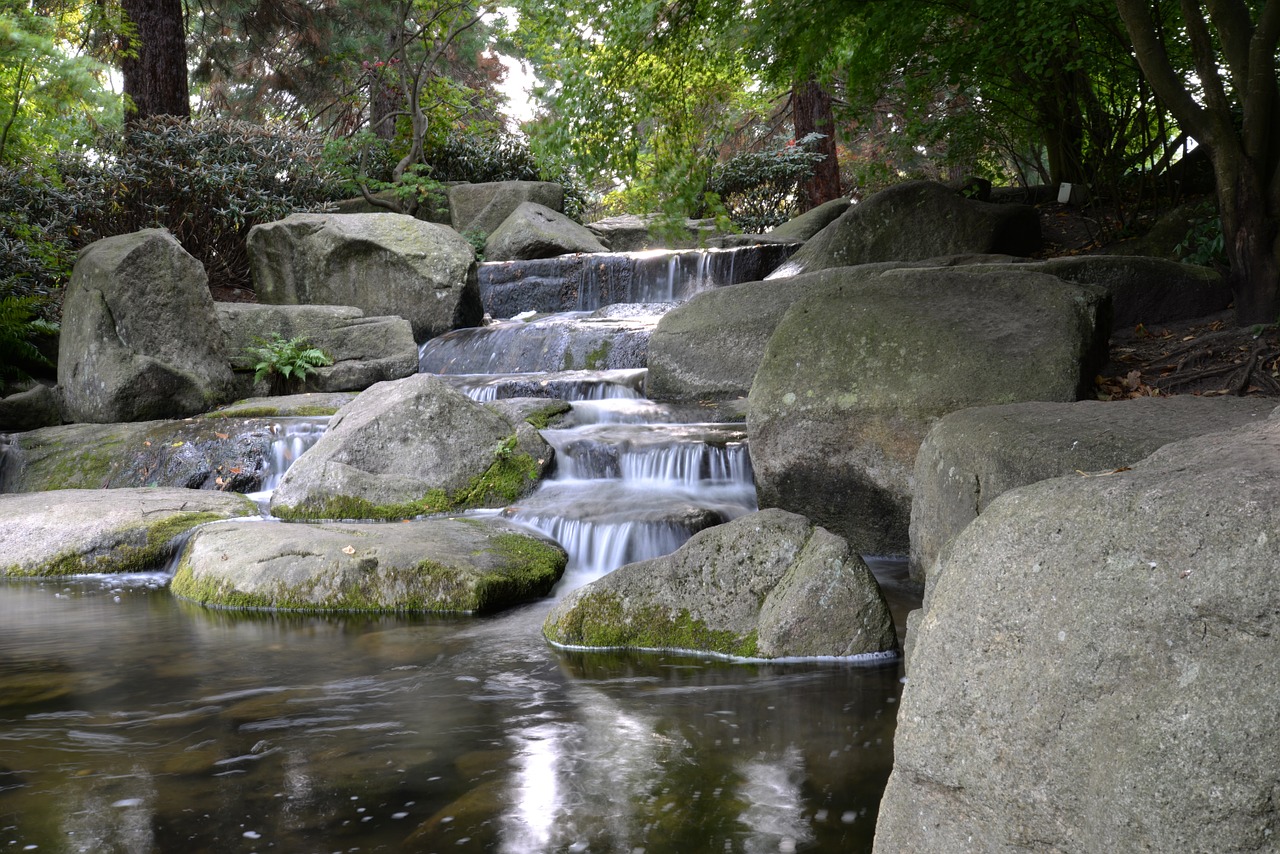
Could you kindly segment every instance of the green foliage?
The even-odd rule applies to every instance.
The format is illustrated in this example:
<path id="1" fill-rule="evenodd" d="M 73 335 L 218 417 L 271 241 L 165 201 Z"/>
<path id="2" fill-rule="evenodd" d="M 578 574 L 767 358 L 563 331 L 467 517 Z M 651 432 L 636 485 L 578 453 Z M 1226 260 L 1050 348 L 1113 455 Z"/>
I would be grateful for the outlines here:
<path id="1" fill-rule="evenodd" d="M 253 225 L 275 221 L 297 211 L 320 209 L 339 194 L 335 178 L 324 169 L 320 139 L 279 128 L 266 128 L 235 122 L 204 120 L 189 122 L 159 116 L 99 138 L 92 155 L 66 157 L 59 162 L 61 189 L 71 206 L 77 245 L 150 227 L 166 227 L 205 268 L 213 284 L 249 286 L 250 278 L 245 239 Z"/>
<path id="2" fill-rule="evenodd" d="M 91 40 L 92 29 L 117 26 L 106 18 L 120 13 L 109 4 L 67 5 L 56 3 L 9 3 L 0 5 L 0 164 L 12 164 L 24 159 L 47 160 L 60 150 L 90 141 L 97 126 L 119 124 L 120 100 L 105 84 L 105 67 L 82 50 L 86 41 Z"/>
<path id="3" fill-rule="evenodd" d="M 708 188 L 719 197 L 734 224 L 749 232 L 763 232 L 788 220 L 797 212 L 797 186 L 812 174 L 815 166 L 824 157 L 811 149 L 822 136 L 811 134 L 801 139 L 789 141 L 783 146 L 770 150 L 738 154 L 714 166 Z"/>
<path id="4" fill-rule="evenodd" d="M 1228 266 L 1221 219 L 1214 204 L 1206 202 L 1198 207 L 1190 222 L 1190 226 L 1186 235 L 1175 247 L 1176 254 L 1182 262 L 1193 265 L 1224 267 Z"/>
<path id="5" fill-rule="evenodd" d="M 471 245 L 475 253 L 477 261 L 483 261 L 488 235 L 483 231 L 476 229 L 472 229 L 462 233 L 463 238 Z"/>
<path id="6" fill-rule="evenodd" d="M 38 301 L 32 297 L 1 296 L 0 301 L 0 393 L 5 392 L 12 383 L 30 379 L 29 372 L 37 367 L 53 367 L 50 361 L 34 343 L 40 336 L 57 334 L 58 325 L 43 319 L 36 314 Z"/>
<path id="7" fill-rule="evenodd" d="M 333 365 L 332 358 L 319 348 L 312 347 L 304 337 L 296 337 L 287 340 L 277 333 L 273 333 L 268 339 L 258 339 L 257 345 L 245 349 L 253 365 L 255 382 L 267 379 L 276 390 L 287 389 L 290 385 L 298 386 L 319 367 Z"/>

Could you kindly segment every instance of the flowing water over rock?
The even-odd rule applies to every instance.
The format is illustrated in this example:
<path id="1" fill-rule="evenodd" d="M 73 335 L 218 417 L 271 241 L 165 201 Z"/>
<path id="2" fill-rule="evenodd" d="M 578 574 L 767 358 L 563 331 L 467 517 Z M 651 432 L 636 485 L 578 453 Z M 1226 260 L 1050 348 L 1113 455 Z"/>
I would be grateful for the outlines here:
<path id="1" fill-rule="evenodd" d="M 892 736 L 902 674 L 898 662 L 758 664 L 679 654 L 555 651 L 540 636 L 549 601 L 486 617 L 258 614 L 206 610 L 170 597 L 165 572 L 141 575 L 0 583 L 0 850 L 75 851 L 634 851 L 869 851 L 878 802 L 892 763 Z M 573 400 L 573 410 L 544 434 L 557 451 L 557 472 L 538 492 L 514 507 L 491 509 L 557 537 L 572 554 L 561 590 L 582 584 L 622 564 L 675 550 L 692 532 L 754 510 L 755 496 L 743 424 L 706 423 L 706 411 L 657 405 L 643 398 L 643 369 L 486 377 L 469 365 L 451 379 L 479 399 L 535 395 Z M 324 430 L 324 419 L 282 421 L 275 445 L 280 471 Z M 911 606 L 903 562 L 872 564 L 886 589 L 900 634 Z"/>

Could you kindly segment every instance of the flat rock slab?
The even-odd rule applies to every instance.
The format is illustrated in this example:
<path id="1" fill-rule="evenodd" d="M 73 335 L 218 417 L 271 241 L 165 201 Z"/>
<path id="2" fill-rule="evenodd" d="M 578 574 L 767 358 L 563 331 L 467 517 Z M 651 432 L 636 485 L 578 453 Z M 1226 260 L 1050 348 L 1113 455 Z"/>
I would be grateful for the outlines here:
<path id="1" fill-rule="evenodd" d="M 909 676 L 898 714 L 894 767 L 878 815 L 875 850 L 887 854 L 910 851 L 1272 851 L 1280 828 L 1275 769 L 1280 768 L 1280 584 L 1280 421 L 1171 443 L 1127 471 L 1104 477 L 1068 476 L 1005 492 L 957 538 L 930 596 L 907 662 Z"/>
<path id="2" fill-rule="evenodd" d="M 1264 421 L 1276 405 L 1272 399 L 1177 396 L 1114 402 L 1043 403 L 1031 402 L 960 410 L 943 417 L 926 436 L 916 459 L 910 533 L 912 579 L 934 585 L 939 558 L 958 534 L 1005 491 L 1042 480 L 1066 475 L 1109 476 L 1117 469 L 1134 464 L 1170 442 Z"/>
<path id="3" fill-rule="evenodd" d="M 357 392 L 335 392 L 331 393 L 315 393 L 247 398 L 205 414 L 209 418 L 246 418 L 309 417 L 331 416 L 357 396 Z"/>
<path id="4" fill-rule="evenodd" d="M 129 572 L 159 568 L 173 554 L 175 538 L 201 523 L 258 514 L 258 507 L 244 496 L 226 493 L 164 488 L 160 489 L 67 490 L 0 496 L 0 576 L 62 576 L 75 574 Z"/>
<path id="5" fill-rule="evenodd" d="M 71 489 L 113 489 L 143 487 L 172 487 L 240 492 L 258 491 L 268 473 L 276 431 L 274 422 L 266 419 L 220 420 L 193 418 L 179 421 L 168 420 L 114 424 L 71 424 L 44 428 L 10 436 L 6 459 L 0 471 L 0 492 L 34 492 Z"/>
<path id="6" fill-rule="evenodd" d="M 839 538 L 794 514 L 769 509 L 698 533 L 672 555 L 623 567 L 567 595 L 548 615 L 543 632 L 552 643 L 565 646 L 699 651 L 749 658 L 885 655 L 895 653 L 899 644 L 880 589 L 863 561 Z"/>
<path id="7" fill-rule="evenodd" d="M 325 611 L 414 611 L 489 612 L 547 595 L 563 572 L 567 558 L 560 546 L 496 518 L 439 518 L 392 524 L 362 523 L 285 524 L 262 521 L 209 526 L 193 535 L 170 586 L 176 595 L 210 606 L 251 609 Z"/>

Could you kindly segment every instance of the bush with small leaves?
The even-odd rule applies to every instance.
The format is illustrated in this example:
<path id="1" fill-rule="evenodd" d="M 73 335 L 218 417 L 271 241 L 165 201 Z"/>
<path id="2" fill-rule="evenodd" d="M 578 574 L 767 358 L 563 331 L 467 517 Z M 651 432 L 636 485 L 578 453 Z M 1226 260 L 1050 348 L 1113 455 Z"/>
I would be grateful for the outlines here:
<path id="1" fill-rule="evenodd" d="M 797 189 L 800 182 L 811 176 L 815 167 L 826 156 L 811 149 L 822 136 L 818 134 L 810 134 L 773 150 L 738 154 L 715 166 L 711 174 L 708 189 L 717 195 L 734 224 L 750 232 L 763 232 L 788 220 L 797 212 Z"/>

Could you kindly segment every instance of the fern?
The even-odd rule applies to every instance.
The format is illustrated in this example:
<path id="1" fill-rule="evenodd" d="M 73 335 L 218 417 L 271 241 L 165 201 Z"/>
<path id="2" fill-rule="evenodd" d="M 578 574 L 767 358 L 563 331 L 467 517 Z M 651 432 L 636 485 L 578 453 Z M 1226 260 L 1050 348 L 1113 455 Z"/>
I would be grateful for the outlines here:
<path id="1" fill-rule="evenodd" d="M 4 391 L 11 383 L 31 379 L 23 365 L 52 367 L 52 363 L 36 346 L 33 340 L 36 336 L 58 334 L 58 324 L 40 318 L 36 312 L 38 299 L 26 296 L 0 296 L 0 391 Z"/>
<path id="2" fill-rule="evenodd" d="M 303 336 L 286 340 L 276 332 L 268 338 L 258 340 L 257 346 L 249 347 L 247 351 L 254 366 L 255 382 L 268 379 L 275 388 L 286 388 L 291 384 L 299 385 L 319 367 L 333 365 L 332 358 L 322 350 L 311 346 Z"/>

